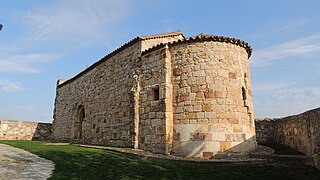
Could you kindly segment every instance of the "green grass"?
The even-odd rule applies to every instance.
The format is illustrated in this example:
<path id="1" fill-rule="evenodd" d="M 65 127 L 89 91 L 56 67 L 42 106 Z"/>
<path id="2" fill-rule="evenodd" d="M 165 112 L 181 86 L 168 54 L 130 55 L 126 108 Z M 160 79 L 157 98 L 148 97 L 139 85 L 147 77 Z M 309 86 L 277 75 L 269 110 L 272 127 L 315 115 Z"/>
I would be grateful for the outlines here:
<path id="1" fill-rule="evenodd" d="M 285 145 L 277 143 L 259 143 L 260 145 L 267 146 L 275 150 L 274 154 L 283 155 L 300 155 L 304 154 L 300 152 Z"/>
<path id="2" fill-rule="evenodd" d="M 71 145 L 65 145 L 61 146 L 53 145 L 45 145 L 49 142 L 37 141 L 0 141 L 0 143 L 8 144 L 15 147 L 21 148 L 45 158 L 52 160 L 55 164 L 55 169 L 51 179 L 300 179 L 320 179 L 320 171 L 310 167 L 301 166 L 297 167 L 291 167 L 267 165 L 245 165 L 222 163 L 201 163 L 161 160 L 156 160 L 145 158 L 134 157 L 119 153 L 103 150 L 79 147 Z"/>

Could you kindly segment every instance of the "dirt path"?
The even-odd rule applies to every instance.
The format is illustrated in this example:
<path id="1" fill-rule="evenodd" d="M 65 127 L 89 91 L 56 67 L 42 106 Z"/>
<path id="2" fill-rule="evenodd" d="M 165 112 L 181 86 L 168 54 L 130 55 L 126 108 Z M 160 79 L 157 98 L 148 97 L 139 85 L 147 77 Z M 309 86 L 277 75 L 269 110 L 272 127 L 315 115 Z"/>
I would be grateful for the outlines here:
<path id="1" fill-rule="evenodd" d="M 6 145 L 0 143 L 0 180 L 13 180 L 24 179 L 41 180 L 46 179 L 51 176 L 52 172 L 54 169 L 54 163 L 48 160 L 39 157 L 26 151 Z"/>

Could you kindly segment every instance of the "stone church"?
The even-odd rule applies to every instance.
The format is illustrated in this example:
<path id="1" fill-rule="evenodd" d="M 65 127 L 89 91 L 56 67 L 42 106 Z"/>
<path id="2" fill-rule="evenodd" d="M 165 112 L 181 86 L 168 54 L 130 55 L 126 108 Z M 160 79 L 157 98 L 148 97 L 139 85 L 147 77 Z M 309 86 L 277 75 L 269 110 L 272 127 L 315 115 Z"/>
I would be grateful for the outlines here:
<path id="1" fill-rule="evenodd" d="M 57 83 L 53 127 L 53 141 L 70 142 L 136 148 L 156 153 L 169 154 L 186 157 L 209 158 L 230 153 L 239 154 L 246 154 L 256 148 L 255 132 L 249 66 L 248 61 L 252 51 L 251 47 L 246 42 L 234 38 L 204 34 L 185 38 L 181 31 L 144 36 L 139 36 L 126 43 L 72 78 L 67 80 L 59 79 Z"/>

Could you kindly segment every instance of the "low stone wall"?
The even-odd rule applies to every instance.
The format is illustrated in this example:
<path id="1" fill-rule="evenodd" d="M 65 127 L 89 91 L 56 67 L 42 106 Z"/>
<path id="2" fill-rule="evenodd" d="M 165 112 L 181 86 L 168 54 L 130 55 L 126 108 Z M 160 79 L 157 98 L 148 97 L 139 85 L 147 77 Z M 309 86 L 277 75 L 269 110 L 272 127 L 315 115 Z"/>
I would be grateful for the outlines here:
<path id="1" fill-rule="evenodd" d="M 255 123 L 256 127 L 257 141 L 258 143 L 273 142 L 283 144 L 295 149 L 307 155 L 312 158 L 315 162 L 316 167 L 320 168 L 320 107 L 303 113 L 302 114 L 290 116 L 278 119 L 258 119 Z"/>
<path id="2" fill-rule="evenodd" d="M 272 119 L 266 118 L 264 119 L 255 119 L 256 137 L 256 141 L 259 143 L 270 143 L 274 142 L 274 128 L 275 120 L 277 119 Z"/>
<path id="3" fill-rule="evenodd" d="M 0 140 L 51 140 L 51 131 L 52 125 L 51 123 L 47 123 L 27 122 L 22 121 L 4 120 L 0 120 Z"/>

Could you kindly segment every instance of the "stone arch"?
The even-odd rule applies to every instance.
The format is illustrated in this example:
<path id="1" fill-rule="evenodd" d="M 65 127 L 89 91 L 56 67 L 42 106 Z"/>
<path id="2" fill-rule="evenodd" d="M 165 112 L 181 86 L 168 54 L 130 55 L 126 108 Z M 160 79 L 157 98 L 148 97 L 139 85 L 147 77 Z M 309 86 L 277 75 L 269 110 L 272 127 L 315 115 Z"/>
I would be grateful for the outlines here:
<path id="1" fill-rule="evenodd" d="M 76 109 L 74 113 L 72 124 L 71 134 L 71 138 L 74 140 L 80 140 L 82 139 L 83 131 L 83 124 L 86 118 L 86 114 L 85 107 L 83 105 L 79 105 Z"/>

